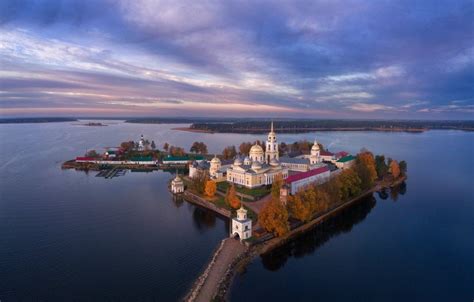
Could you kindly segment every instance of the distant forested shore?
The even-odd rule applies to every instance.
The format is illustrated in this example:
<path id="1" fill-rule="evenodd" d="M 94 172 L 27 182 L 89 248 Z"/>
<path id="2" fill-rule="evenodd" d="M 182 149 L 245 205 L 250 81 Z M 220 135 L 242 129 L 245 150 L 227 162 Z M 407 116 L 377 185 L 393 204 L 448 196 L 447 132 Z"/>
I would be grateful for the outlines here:
<path id="1" fill-rule="evenodd" d="M 383 131 L 406 132 L 421 132 L 429 130 L 455 130 L 474 131 L 474 121 L 432 121 L 410 120 L 402 121 L 398 120 L 394 121 L 374 120 L 286 120 L 282 121 L 275 121 L 274 126 L 276 132 L 283 133 L 297 133 L 317 131 Z M 199 123 L 194 123 L 189 127 L 189 131 L 200 131 L 226 133 L 268 133 L 270 120 L 267 121 L 241 121 L 230 123 L 203 122 Z"/>
<path id="2" fill-rule="evenodd" d="M 71 122 L 78 121 L 78 119 L 74 118 L 51 117 L 40 117 L 36 118 L 1 118 L 0 120 L 0 124 L 21 123 L 42 123 L 61 122 Z"/>

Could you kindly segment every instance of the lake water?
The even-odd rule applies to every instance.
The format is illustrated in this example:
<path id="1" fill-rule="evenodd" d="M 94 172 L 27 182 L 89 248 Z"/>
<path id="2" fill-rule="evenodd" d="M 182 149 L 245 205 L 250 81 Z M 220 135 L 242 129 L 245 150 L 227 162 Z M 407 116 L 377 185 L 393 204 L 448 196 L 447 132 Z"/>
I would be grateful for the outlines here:
<path id="1" fill-rule="evenodd" d="M 60 169 L 62 162 L 84 153 L 88 149 L 100 149 L 127 140 L 137 140 L 142 133 L 160 147 L 166 142 L 188 149 L 193 141 L 205 141 L 211 153 L 220 153 L 225 146 L 258 139 L 266 139 L 264 135 L 218 134 L 191 133 L 171 130 L 179 125 L 152 125 L 128 124 L 117 121 L 104 121 L 108 127 L 87 127 L 64 123 L 0 125 L 0 301 L 9 301 L 37 299 L 43 301 L 65 300 L 88 301 L 93 300 L 174 301 L 182 297 L 202 270 L 219 241 L 227 235 L 228 223 L 213 214 L 184 202 L 174 200 L 167 190 L 167 182 L 173 176 L 165 172 L 141 173 L 128 172 L 125 176 L 109 179 L 95 177 L 95 173 L 86 173 Z M 276 300 L 301 301 L 408 300 L 415 301 L 471 301 L 474 297 L 474 160 L 474 133 L 455 131 L 432 131 L 420 134 L 360 132 L 330 132 L 277 135 L 280 141 L 291 142 L 304 138 L 312 141 L 315 137 L 332 151 L 346 150 L 354 153 L 365 147 L 377 153 L 408 161 L 409 179 L 405 188 L 385 199 L 377 195 L 361 202 L 340 216 L 290 244 L 252 262 L 244 273 L 237 277 L 231 292 L 232 301 Z"/>

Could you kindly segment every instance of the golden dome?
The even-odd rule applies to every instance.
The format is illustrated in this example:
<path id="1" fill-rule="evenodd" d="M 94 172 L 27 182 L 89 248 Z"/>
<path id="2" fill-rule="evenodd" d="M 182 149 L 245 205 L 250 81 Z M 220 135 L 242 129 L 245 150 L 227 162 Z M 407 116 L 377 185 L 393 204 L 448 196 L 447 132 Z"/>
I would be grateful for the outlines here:
<path id="1" fill-rule="evenodd" d="M 316 140 L 315 140 L 313 145 L 311 149 L 313 151 L 319 151 L 320 149 L 320 148 Z"/>
<path id="2" fill-rule="evenodd" d="M 263 150 L 261 146 L 257 144 L 256 144 L 252 146 L 249 153 L 250 155 L 263 155 Z M 253 156 L 249 156 L 251 157 Z"/>

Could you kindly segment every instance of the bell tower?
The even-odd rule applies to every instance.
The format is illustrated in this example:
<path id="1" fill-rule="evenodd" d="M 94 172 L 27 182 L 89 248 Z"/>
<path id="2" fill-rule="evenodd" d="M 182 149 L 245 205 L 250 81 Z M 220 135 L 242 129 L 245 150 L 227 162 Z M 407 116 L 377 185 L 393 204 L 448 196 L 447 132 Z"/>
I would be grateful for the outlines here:
<path id="1" fill-rule="evenodd" d="M 279 158 L 278 143 L 277 141 L 275 131 L 274 133 L 273 120 L 271 123 L 271 131 L 269 132 L 266 144 L 265 157 L 265 161 L 268 163 L 274 158 L 278 160 Z"/>

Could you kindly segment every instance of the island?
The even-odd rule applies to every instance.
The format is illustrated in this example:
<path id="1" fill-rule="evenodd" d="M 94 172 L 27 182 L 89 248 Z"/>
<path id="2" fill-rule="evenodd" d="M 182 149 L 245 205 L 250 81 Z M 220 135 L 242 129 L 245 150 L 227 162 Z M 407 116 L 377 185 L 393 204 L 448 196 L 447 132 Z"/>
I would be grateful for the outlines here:
<path id="1" fill-rule="evenodd" d="M 108 179 L 124 175 L 128 170 L 137 171 L 165 170 L 175 174 L 169 183 L 170 194 L 176 199 L 182 199 L 216 213 L 230 221 L 229 236 L 221 241 L 207 266 L 183 299 L 187 301 L 220 301 L 226 299 L 228 290 L 236 271 L 241 269 L 255 257 L 266 254 L 285 243 L 312 229 L 321 223 L 335 216 L 376 192 L 385 195 L 387 190 L 394 194 L 404 186 L 407 178 L 407 162 L 389 158 L 381 154 L 376 155 L 369 150 L 363 148 L 355 155 L 343 150 L 330 150 L 316 140 L 312 141 L 302 140 L 291 143 L 279 142 L 276 135 L 283 126 L 266 123 L 268 133 L 265 139 L 252 142 L 241 142 L 239 146 L 232 145 L 224 148 L 221 154 L 209 155 L 206 143 L 195 141 L 187 153 L 182 147 L 169 145 L 166 141 L 159 150 L 154 140 L 149 140 L 142 135 L 139 140 L 122 142 L 118 147 L 108 148 L 102 153 L 92 150 L 87 151 L 85 155 L 63 163 L 62 168 L 98 172 L 96 176 Z"/>
<path id="2" fill-rule="evenodd" d="M 318 142 L 299 141 L 292 144 L 278 143 L 275 125 L 267 123 L 268 134 L 265 142 L 243 142 L 239 147 L 239 153 L 234 146 L 226 147 L 220 156 L 190 164 L 188 175 L 178 176 L 171 182 L 171 191 L 188 201 L 209 209 L 230 219 L 229 238 L 222 240 L 206 268 L 185 297 L 186 301 L 224 301 L 236 270 L 240 270 L 256 256 L 263 255 L 304 233 L 377 191 L 392 190 L 397 191 L 399 186 L 404 186 L 407 178 L 407 165 L 405 161 L 399 161 L 380 155 L 374 155 L 371 151 L 364 149 L 354 155 L 344 151 L 331 152 Z"/>

